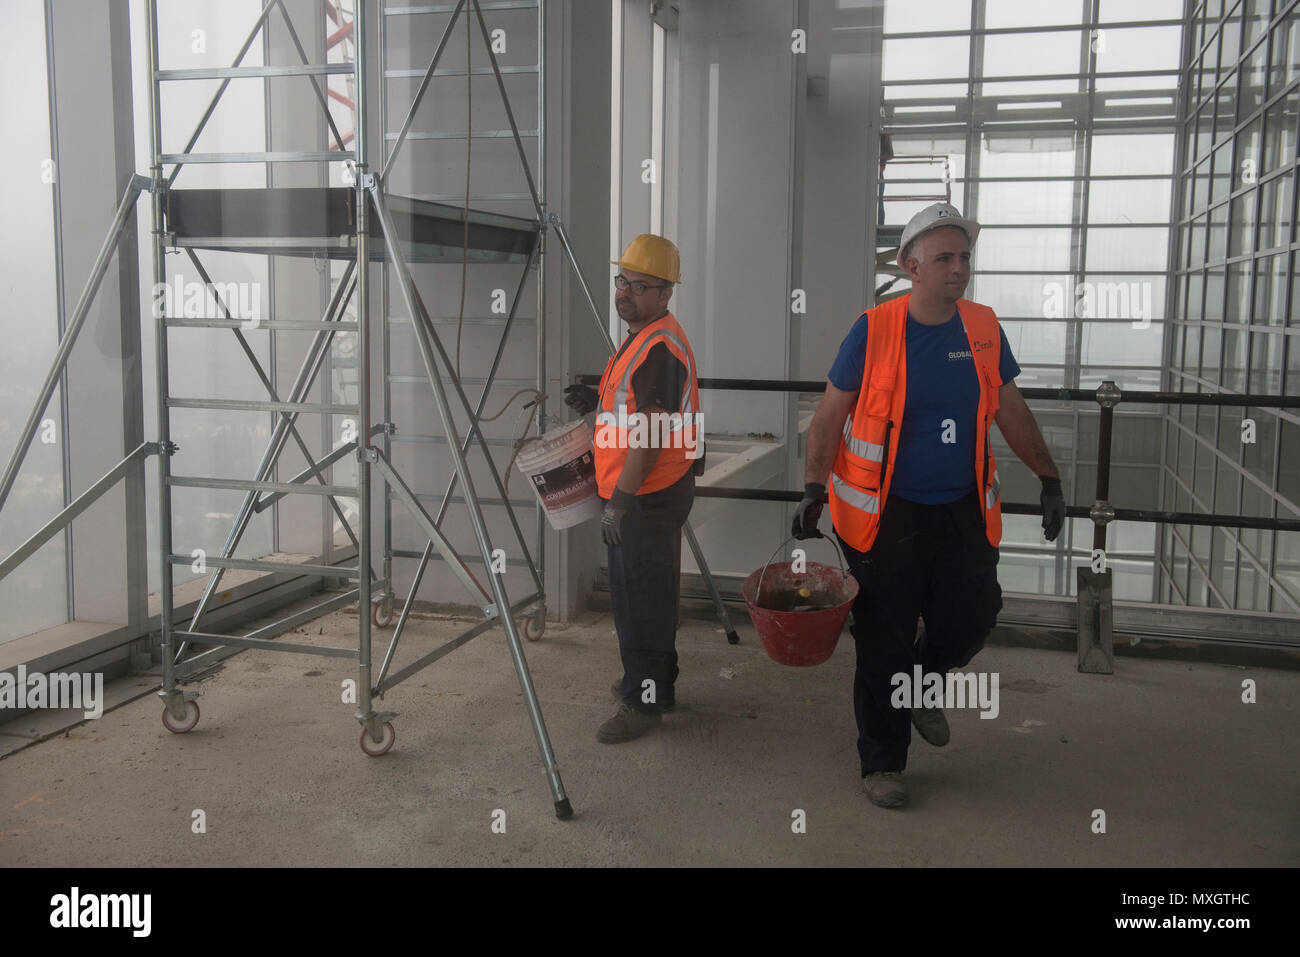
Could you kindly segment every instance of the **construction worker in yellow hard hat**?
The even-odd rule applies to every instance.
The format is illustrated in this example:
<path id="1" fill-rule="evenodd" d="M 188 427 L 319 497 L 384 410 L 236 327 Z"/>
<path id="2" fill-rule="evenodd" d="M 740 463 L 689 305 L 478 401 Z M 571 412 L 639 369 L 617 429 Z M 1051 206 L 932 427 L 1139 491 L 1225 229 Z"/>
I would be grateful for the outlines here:
<path id="1" fill-rule="evenodd" d="M 610 590 L 624 673 L 612 690 L 619 703 L 618 712 L 598 728 L 597 739 L 605 744 L 630 740 L 661 724 L 663 711 L 673 708 L 678 671 L 675 642 L 682 529 L 694 499 L 694 466 L 702 453 L 700 408 L 695 360 L 685 331 L 668 308 L 681 271 L 677 246 L 659 235 L 643 234 L 632 240 L 615 264 L 615 307 L 629 330 L 606 367 L 598 390 L 576 385 L 566 389 L 566 404 L 583 415 L 596 410 L 596 468 L 599 493 L 606 504 L 600 521 L 608 555 Z"/>

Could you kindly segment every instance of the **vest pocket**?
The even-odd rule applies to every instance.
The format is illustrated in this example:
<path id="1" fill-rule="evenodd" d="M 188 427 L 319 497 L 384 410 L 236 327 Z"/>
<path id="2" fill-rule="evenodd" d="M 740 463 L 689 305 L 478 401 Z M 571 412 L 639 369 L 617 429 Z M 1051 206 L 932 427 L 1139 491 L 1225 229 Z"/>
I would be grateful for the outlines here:
<path id="1" fill-rule="evenodd" d="M 868 383 L 865 406 L 861 411 L 868 417 L 881 420 L 881 426 L 883 430 L 883 420 L 887 419 L 892 410 L 893 400 L 893 395 L 897 382 L 897 374 L 887 373 L 874 373 Z"/>

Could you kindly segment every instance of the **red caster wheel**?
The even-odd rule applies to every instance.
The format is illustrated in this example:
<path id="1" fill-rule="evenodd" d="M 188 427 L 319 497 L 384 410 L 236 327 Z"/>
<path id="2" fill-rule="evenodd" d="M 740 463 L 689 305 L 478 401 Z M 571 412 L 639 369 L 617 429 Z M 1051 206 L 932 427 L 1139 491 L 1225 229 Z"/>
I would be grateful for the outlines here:
<path id="1" fill-rule="evenodd" d="M 532 617 L 522 620 L 522 632 L 524 637 L 530 641 L 538 641 L 543 637 L 545 630 L 545 620 L 538 625 Z"/>
<path id="2" fill-rule="evenodd" d="M 372 621 L 375 626 L 379 628 L 386 628 L 392 623 L 394 615 L 394 608 L 391 600 L 380 602 L 372 604 Z"/>
<path id="3" fill-rule="evenodd" d="M 197 725 L 200 717 L 200 710 L 197 702 L 188 699 L 185 703 L 185 720 L 176 723 L 165 704 L 162 715 L 162 721 L 167 730 L 175 734 L 187 733 Z"/>
<path id="4" fill-rule="evenodd" d="M 367 728 L 363 725 L 360 737 L 360 746 L 364 753 L 373 757 L 385 754 L 392 748 L 395 742 L 395 730 L 391 722 L 385 722 L 383 726 L 383 735 L 379 742 L 375 742 L 370 738 Z"/>

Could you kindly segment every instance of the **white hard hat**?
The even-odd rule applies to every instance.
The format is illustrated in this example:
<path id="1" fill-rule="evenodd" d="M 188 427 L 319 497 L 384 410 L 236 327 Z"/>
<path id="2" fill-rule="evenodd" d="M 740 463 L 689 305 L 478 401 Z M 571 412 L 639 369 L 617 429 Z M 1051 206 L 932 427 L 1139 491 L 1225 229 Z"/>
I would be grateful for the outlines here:
<path id="1" fill-rule="evenodd" d="M 946 203 L 935 203 L 920 211 L 911 218 L 903 231 L 900 241 L 897 264 L 904 269 L 903 254 L 911 242 L 924 233 L 936 228 L 948 226 L 956 227 L 965 232 L 972 247 L 975 243 L 981 227 L 977 222 L 962 217 L 960 211 L 955 207 Z"/>

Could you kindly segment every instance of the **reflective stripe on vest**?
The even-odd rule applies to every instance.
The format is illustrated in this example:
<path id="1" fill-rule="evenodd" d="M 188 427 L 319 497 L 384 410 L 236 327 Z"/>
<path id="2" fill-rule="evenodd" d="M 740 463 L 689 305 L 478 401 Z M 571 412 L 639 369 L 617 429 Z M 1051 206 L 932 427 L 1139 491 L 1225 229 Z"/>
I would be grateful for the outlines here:
<path id="1" fill-rule="evenodd" d="M 985 493 L 985 508 L 991 510 L 997 501 L 1000 493 L 1000 485 L 996 469 L 993 474 L 990 486 Z"/>
<path id="2" fill-rule="evenodd" d="M 846 420 L 843 432 L 844 441 L 849 451 L 861 458 L 876 462 L 883 462 L 884 450 L 884 445 L 870 442 L 863 439 L 858 439 L 852 435 L 852 415 Z"/>
<path id="3" fill-rule="evenodd" d="M 685 332 L 670 312 L 639 331 L 632 351 L 611 357 L 602 376 L 599 391 L 599 410 L 596 419 L 596 469 L 598 489 L 601 497 L 610 498 L 626 461 L 632 434 L 639 432 L 655 443 L 659 436 L 673 436 L 661 445 L 654 465 L 636 494 L 647 494 L 668 487 L 683 477 L 699 454 L 700 428 L 699 399 L 695 360 Z M 641 426 L 634 417 L 638 414 L 630 380 L 654 346 L 661 342 L 684 367 L 687 375 L 680 401 L 680 414 L 675 412 Z"/>
<path id="4" fill-rule="evenodd" d="M 839 497 L 853 507 L 871 514 L 877 514 L 879 510 L 879 497 L 855 488 L 836 474 L 832 472 L 831 479 L 832 487 Z"/>
<path id="5" fill-rule="evenodd" d="M 854 411 L 846 421 L 832 468 L 829 496 L 832 523 L 844 541 L 859 551 L 868 551 L 873 543 L 889 493 L 906 400 L 906 325 L 909 296 L 903 296 L 868 311 L 868 336 L 862 383 Z M 975 442 L 975 480 L 989 542 L 996 548 L 1001 538 L 1000 481 L 987 437 L 999 405 L 1000 373 L 1000 336 L 996 316 L 990 308 L 959 299 L 958 312 L 969 343 L 979 388 Z"/>

